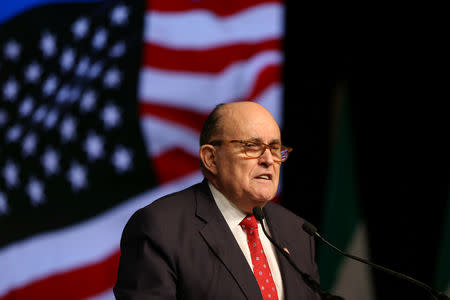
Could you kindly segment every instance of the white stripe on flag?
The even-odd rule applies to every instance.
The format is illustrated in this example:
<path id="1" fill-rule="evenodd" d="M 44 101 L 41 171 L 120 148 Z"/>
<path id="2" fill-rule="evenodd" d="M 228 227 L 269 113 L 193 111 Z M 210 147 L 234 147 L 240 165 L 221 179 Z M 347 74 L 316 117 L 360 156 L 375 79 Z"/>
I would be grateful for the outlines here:
<path id="1" fill-rule="evenodd" d="M 145 21 L 147 25 L 144 32 L 144 37 L 145 41 L 175 49 L 205 49 L 239 43 L 249 43 L 279 38 L 283 35 L 284 9 L 282 5 L 276 3 L 274 4 L 264 4 L 249 8 L 239 13 L 226 17 L 216 17 L 207 10 L 195 10 L 186 12 L 178 13 L 149 12 L 146 16 Z"/>
<path id="2" fill-rule="evenodd" d="M 278 51 L 266 51 L 258 54 L 247 61 L 233 64 L 222 72 L 216 75 L 181 72 L 164 71 L 148 67 L 143 68 L 140 75 L 140 79 L 138 97 L 144 102 L 161 104 L 178 107 L 188 108 L 195 111 L 205 113 L 211 111 L 214 106 L 222 102 L 245 98 L 258 78 L 258 74 L 266 67 L 270 65 L 282 65 L 282 54 Z"/>
<path id="3" fill-rule="evenodd" d="M 146 149 L 151 156 L 158 156 L 167 151 L 176 147 L 182 148 L 183 149 L 197 158 L 199 151 L 199 133 L 196 132 L 185 126 L 179 125 L 170 121 L 150 116 L 143 116 L 141 119 L 141 124 L 144 141 L 146 142 Z"/>
<path id="4" fill-rule="evenodd" d="M 191 175 L 165 185 L 163 185 L 135 197 L 102 214 L 82 223 L 60 230 L 37 235 L 22 241 L 11 244 L 0 251 L 0 270 L 9 276 L 3 276 L 0 282 L 0 297 L 12 290 L 26 285 L 36 280 L 61 272 L 84 266 L 97 262 L 118 250 L 121 234 L 126 223 L 132 214 L 138 209 L 169 193 L 174 192 L 201 181 L 203 177 L 199 171 Z M 82 248 L 78 245 L 87 245 Z"/>

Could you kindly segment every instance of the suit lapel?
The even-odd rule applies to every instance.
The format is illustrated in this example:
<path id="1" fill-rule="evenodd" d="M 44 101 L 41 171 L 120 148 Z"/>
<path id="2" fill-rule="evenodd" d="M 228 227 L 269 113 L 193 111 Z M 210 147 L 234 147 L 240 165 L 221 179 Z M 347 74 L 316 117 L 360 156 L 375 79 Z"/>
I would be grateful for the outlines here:
<path id="1" fill-rule="evenodd" d="M 243 254 L 222 214 L 215 203 L 206 181 L 203 181 L 201 191 L 196 195 L 197 205 L 196 215 L 206 223 L 204 227 L 200 229 L 200 233 L 208 245 L 232 276 L 248 299 L 262 299 L 258 284 Z"/>

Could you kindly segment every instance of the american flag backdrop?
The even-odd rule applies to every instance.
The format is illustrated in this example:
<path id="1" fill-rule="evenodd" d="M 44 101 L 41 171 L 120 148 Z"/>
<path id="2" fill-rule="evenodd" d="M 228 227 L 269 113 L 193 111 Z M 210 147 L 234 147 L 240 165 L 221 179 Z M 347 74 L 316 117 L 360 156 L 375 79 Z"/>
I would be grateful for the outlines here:
<path id="1" fill-rule="evenodd" d="M 198 136 L 205 117 L 216 104 L 236 100 L 257 101 L 270 110 L 282 126 L 282 41 L 284 33 L 284 5 L 282 1 L 260 0 L 216 1 L 202 0 L 94 1 L 32 0 L 1 3 L 0 21 L 0 300 L 25 299 L 113 299 L 112 288 L 116 278 L 120 238 L 124 225 L 134 211 L 163 195 L 200 181 L 198 153 Z"/>

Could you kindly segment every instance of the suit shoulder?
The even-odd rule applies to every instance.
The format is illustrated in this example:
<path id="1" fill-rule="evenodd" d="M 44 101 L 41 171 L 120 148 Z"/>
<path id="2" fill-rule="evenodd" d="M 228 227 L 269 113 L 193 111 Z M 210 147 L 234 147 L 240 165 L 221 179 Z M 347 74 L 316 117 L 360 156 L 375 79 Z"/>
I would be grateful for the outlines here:
<path id="1" fill-rule="evenodd" d="M 168 220 L 181 218 L 185 215 L 192 215 L 195 210 L 195 199 L 198 193 L 205 193 L 204 186 L 200 183 L 176 192 L 168 194 L 155 200 L 151 203 L 137 210 L 131 217 L 128 223 L 134 223 L 147 228 L 151 225 L 165 224 Z"/>

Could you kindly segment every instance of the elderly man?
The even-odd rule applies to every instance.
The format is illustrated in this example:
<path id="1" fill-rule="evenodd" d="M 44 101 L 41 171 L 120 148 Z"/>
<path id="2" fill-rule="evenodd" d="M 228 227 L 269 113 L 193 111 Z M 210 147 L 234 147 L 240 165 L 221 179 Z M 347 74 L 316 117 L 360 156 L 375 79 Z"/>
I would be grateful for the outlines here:
<path id="1" fill-rule="evenodd" d="M 289 255 L 292 261 L 304 272 L 318 280 L 317 267 L 314 258 L 314 240 L 301 230 L 303 220 L 282 207 L 271 202 L 277 192 L 281 162 L 286 160 L 291 149 L 281 145 L 280 128 L 270 113 L 262 106 L 253 102 L 233 102 L 217 106 L 207 119 L 200 136 L 200 154 L 202 171 L 205 177 L 203 182 L 176 193 L 166 196 L 139 210 L 132 216 L 124 230 L 121 242 L 121 254 L 117 282 L 113 290 L 117 299 L 293 299 L 321 299 L 304 281 L 288 261 L 271 244 L 261 230 L 261 226 L 252 215 L 252 209 L 256 206 L 262 207 L 266 217 L 263 222 L 270 235 Z"/>

